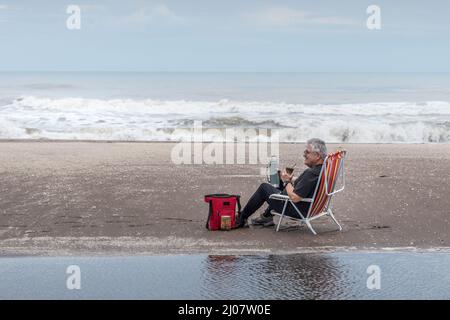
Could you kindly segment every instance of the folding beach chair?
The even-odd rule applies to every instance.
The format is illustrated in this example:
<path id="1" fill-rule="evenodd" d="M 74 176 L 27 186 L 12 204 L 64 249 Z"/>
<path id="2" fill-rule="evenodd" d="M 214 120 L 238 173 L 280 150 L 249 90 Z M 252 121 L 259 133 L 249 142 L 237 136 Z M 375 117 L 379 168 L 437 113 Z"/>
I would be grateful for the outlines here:
<path id="1" fill-rule="evenodd" d="M 301 224 L 305 223 L 315 236 L 317 232 L 312 228 L 311 221 L 324 216 L 329 216 L 338 225 L 339 231 L 343 230 L 341 226 L 335 218 L 331 209 L 331 204 L 332 196 L 337 193 L 344 190 L 345 183 L 344 160 L 346 156 L 346 151 L 342 150 L 330 154 L 326 157 L 322 166 L 317 184 L 312 198 L 304 198 L 300 201 L 310 202 L 311 204 L 306 215 L 300 211 L 293 201 L 287 195 L 273 194 L 269 198 L 279 200 L 284 202 L 283 211 L 279 213 L 272 210 L 272 214 L 280 216 L 276 230 L 278 233 L 281 223 L 284 218 L 297 222 Z M 292 205 L 299 215 L 299 218 L 290 217 L 285 215 L 285 210 L 288 205 Z M 335 190 L 336 183 L 340 176 L 342 179 L 342 185 L 340 189 Z"/>

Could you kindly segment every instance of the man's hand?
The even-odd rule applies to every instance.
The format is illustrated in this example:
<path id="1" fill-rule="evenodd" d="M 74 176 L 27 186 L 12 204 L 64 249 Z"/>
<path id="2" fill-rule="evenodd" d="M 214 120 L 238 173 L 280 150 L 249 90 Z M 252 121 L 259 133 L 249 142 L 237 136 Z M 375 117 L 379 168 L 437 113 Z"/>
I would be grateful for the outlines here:
<path id="1" fill-rule="evenodd" d="M 294 188 L 292 184 L 293 183 L 288 183 L 290 184 L 287 184 L 285 189 L 290 199 L 291 200 L 295 203 L 296 203 L 302 200 L 302 197 L 301 197 L 297 194 L 294 192 Z"/>
<path id="2" fill-rule="evenodd" d="M 281 174 L 281 180 L 286 183 L 287 182 L 288 182 L 292 181 L 293 177 L 293 174 L 289 175 L 286 171 L 287 170 L 283 170 Z"/>

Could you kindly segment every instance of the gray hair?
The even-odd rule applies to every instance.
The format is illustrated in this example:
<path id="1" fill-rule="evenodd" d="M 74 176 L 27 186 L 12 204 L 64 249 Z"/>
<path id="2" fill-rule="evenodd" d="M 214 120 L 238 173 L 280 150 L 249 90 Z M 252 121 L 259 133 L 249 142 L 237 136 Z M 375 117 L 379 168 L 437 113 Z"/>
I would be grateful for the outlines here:
<path id="1" fill-rule="evenodd" d="M 327 155 L 327 148 L 324 141 L 320 139 L 316 138 L 312 138 L 307 141 L 306 144 L 311 146 L 312 150 L 313 151 L 319 153 L 320 157 L 323 159 L 325 159 Z"/>

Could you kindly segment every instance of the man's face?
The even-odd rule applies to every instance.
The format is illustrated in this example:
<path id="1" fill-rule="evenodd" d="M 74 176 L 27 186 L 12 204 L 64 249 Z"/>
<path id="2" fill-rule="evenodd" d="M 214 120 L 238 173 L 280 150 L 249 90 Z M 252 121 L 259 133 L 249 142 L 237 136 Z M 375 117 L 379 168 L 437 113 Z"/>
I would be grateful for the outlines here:
<path id="1" fill-rule="evenodd" d="M 304 159 L 304 164 L 309 167 L 312 167 L 316 165 L 320 162 L 321 158 L 319 154 L 319 153 L 312 151 L 312 147 L 310 145 L 306 145 L 306 147 L 303 154 L 305 161 Z"/>

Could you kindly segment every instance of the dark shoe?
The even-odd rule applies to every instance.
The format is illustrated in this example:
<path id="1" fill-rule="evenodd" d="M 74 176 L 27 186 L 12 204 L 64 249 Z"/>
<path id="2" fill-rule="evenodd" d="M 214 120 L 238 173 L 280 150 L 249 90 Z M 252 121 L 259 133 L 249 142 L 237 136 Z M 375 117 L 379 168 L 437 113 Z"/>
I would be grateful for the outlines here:
<path id="1" fill-rule="evenodd" d="M 236 221 L 234 229 L 242 228 L 246 228 L 249 227 L 247 223 L 247 220 L 242 220 L 242 222 L 239 218 L 237 219 L 236 220 Z"/>
<path id="2" fill-rule="evenodd" d="M 275 224 L 273 220 L 273 216 L 272 215 L 272 219 L 269 221 L 263 224 L 264 227 L 271 227 L 275 226 Z"/>
<path id="3" fill-rule="evenodd" d="M 266 224 L 271 223 L 272 223 L 273 226 L 273 217 L 272 215 L 268 216 L 261 215 L 261 216 L 257 218 L 252 220 L 252 225 L 259 225 L 266 226 Z"/>

